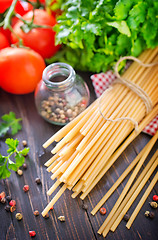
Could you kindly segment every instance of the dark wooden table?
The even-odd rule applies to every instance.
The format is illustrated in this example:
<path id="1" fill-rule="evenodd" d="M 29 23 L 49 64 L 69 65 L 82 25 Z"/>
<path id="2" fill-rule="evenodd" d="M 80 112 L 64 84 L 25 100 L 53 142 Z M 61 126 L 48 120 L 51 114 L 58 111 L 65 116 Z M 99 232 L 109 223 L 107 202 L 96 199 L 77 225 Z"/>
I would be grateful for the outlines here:
<path id="1" fill-rule="evenodd" d="M 0 203 L 0 240 L 8 239 L 11 240 L 15 239 L 20 240 L 30 239 L 29 230 L 36 230 L 36 239 L 44 240 L 49 239 L 53 240 L 57 239 L 62 240 L 96 240 L 105 239 L 96 233 L 103 222 L 107 215 L 103 216 L 98 213 L 93 217 L 90 213 L 93 208 L 117 179 L 129 164 L 146 144 L 150 140 L 151 136 L 142 133 L 136 138 L 118 159 L 116 162 L 84 201 L 88 208 L 87 210 L 83 209 L 83 201 L 78 197 L 72 200 L 70 191 L 66 190 L 50 212 L 48 219 L 44 219 L 41 214 L 36 218 L 32 212 L 37 209 L 41 213 L 44 208 L 53 196 L 48 197 L 46 193 L 54 181 L 50 180 L 50 176 L 43 164 L 50 158 L 50 147 L 45 152 L 41 145 L 61 127 L 49 124 L 38 115 L 35 107 L 33 94 L 18 96 L 6 93 L 0 89 L 0 116 L 11 111 L 15 112 L 17 117 L 22 117 L 22 130 L 15 136 L 20 142 L 20 146 L 22 149 L 22 140 L 27 140 L 30 151 L 25 161 L 28 165 L 28 169 L 24 171 L 23 176 L 18 176 L 14 171 L 10 178 L 5 180 L 0 180 L 0 192 L 5 191 L 7 195 L 11 195 L 17 202 L 16 212 L 10 213 L 6 212 L 2 203 Z M 133 224 L 130 230 L 126 229 L 124 220 L 114 233 L 109 233 L 106 238 L 109 240 L 120 240 L 124 239 L 133 240 L 133 239 L 154 240 L 158 240 L 158 209 L 154 209 L 155 217 L 152 221 L 144 216 L 144 212 L 151 209 L 149 205 L 153 195 L 158 193 L 158 183 L 154 188 Z M 108 214 L 112 208 L 127 181 L 128 177 L 119 187 L 110 198 L 105 205 Z M 91 103 L 95 98 L 94 91 L 89 78 L 89 74 L 81 73 L 85 80 L 88 84 L 91 92 Z M 0 138 L 0 154 L 6 154 L 5 138 Z M 17 221 L 14 215 L 18 212 L 22 212 L 23 217 L 22 221 Z M 144 190 L 143 190 L 137 200 L 132 206 L 128 213 L 134 212 L 133 211 Z M 27 183 L 30 187 L 30 191 L 24 194 L 23 187 Z M 57 217 L 64 214 L 66 222 L 60 222 Z M 35 182 L 36 176 L 41 179 L 42 184 L 38 186 Z M 157 146 L 155 145 L 148 159 L 152 156 Z M 147 185 L 146 188 L 152 179 L 152 176 Z"/>

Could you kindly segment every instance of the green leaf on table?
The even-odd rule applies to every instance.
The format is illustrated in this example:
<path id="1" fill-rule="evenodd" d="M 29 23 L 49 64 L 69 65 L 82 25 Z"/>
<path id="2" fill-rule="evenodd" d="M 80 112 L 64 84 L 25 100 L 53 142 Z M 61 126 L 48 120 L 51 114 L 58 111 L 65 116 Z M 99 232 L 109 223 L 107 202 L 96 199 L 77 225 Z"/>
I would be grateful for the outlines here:
<path id="1" fill-rule="evenodd" d="M 7 161 L 3 164 L 5 165 L 0 166 L 0 179 L 2 179 L 9 178 L 11 174 L 12 173 L 8 170 L 7 165 Z"/>
<path id="2" fill-rule="evenodd" d="M 7 138 L 5 142 L 8 146 L 9 147 L 7 151 L 8 153 L 12 153 L 16 152 L 16 149 L 19 143 L 19 142 L 16 138 L 15 140 L 11 138 Z"/>
<path id="3" fill-rule="evenodd" d="M 6 159 L 6 158 L 0 154 L 0 166 L 4 164 Z"/>
<path id="4" fill-rule="evenodd" d="M 12 161 L 9 159 L 8 160 L 8 169 L 15 171 L 17 171 L 18 170 L 18 166 Z"/>
<path id="5" fill-rule="evenodd" d="M 29 148 L 25 148 L 22 150 L 18 152 L 24 156 L 26 156 L 28 153 L 30 149 Z"/>
<path id="6" fill-rule="evenodd" d="M 19 151 L 17 148 L 19 143 L 19 142 L 16 138 L 15 140 L 11 138 L 7 138 L 5 142 L 7 144 L 8 148 L 7 153 L 10 153 L 6 156 L 2 156 L 0 153 L 0 179 L 10 177 L 11 173 L 9 170 L 17 171 L 20 166 L 24 163 L 25 159 L 25 157 L 29 151 L 29 148 L 25 148 Z M 13 161 L 11 158 L 12 156 L 14 159 Z"/>
<path id="7" fill-rule="evenodd" d="M 9 127 L 7 123 L 1 123 L 0 126 L 0 136 L 4 135 L 9 131 Z"/>
<path id="8" fill-rule="evenodd" d="M 5 135 L 9 130 L 10 128 L 11 130 L 11 134 L 14 135 L 20 130 L 21 130 L 22 127 L 20 123 L 19 122 L 23 119 L 19 118 L 16 118 L 16 116 L 14 112 L 9 112 L 9 114 L 6 114 L 1 117 L 1 118 L 3 121 L 4 122 L 0 123 L 0 136 Z"/>
<path id="9" fill-rule="evenodd" d="M 18 167 L 22 166 L 23 162 L 24 164 L 25 159 L 26 158 L 22 155 L 18 153 L 17 153 L 15 157 L 16 163 L 17 168 Z"/>

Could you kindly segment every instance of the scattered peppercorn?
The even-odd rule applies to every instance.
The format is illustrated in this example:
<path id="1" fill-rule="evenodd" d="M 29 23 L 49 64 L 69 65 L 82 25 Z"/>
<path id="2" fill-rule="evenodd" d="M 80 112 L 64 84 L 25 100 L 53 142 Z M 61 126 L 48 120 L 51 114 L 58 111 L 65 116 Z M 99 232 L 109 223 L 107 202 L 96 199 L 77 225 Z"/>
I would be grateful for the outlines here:
<path id="1" fill-rule="evenodd" d="M 29 231 L 30 238 L 31 237 L 32 237 L 36 236 L 36 232 L 34 231 Z"/>
<path id="2" fill-rule="evenodd" d="M 0 201 L 2 198 L 6 198 L 4 197 L 6 196 L 4 191 L 0 193 Z"/>
<path id="3" fill-rule="evenodd" d="M 12 199 L 12 198 L 9 194 L 6 198 L 6 199 L 9 203 Z"/>
<path id="4" fill-rule="evenodd" d="M 49 214 L 47 213 L 44 217 L 45 219 L 49 218 Z"/>
<path id="5" fill-rule="evenodd" d="M 156 201 L 157 203 L 158 199 L 158 195 L 153 195 L 153 201 Z"/>
<path id="6" fill-rule="evenodd" d="M 83 204 L 82 207 L 85 211 L 86 210 L 88 209 L 88 205 L 87 204 Z"/>
<path id="7" fill-rule="evenodd" d="M 7 212 L 10 212 L 10 207 L 11 206 L 7 205 L 6 204 L 5 209 Z"/>
<path id="8" fill-rule="evenodd" d="M 6 202 L 6 198 L 4 197 L 2 198 L 1 198 L 0 202 L 3 204 L 7 203 Z"/>
<path id="9" fill-rule="evenodd" d="M 24 170 L 28 169 L 27 168 L 27 164 L 25 163 L 22 165 Z"/>
<path id="10" fill-rule="evenodd" d="M 153 208 L 157 208 L 158 206 L 157 202 L 150 202 L 150 206 Z"/>
<path id="11" fill-rule="evenodd" d="M 41 184 L 41 182 L 40 178 L 37 177 L 35 180 L 35 181 L 37 184 Z"/>
<path id="12" fill-rule="evenodd" d="M 37 210 L 35 210 L 34 213 L 35 216 L 39 216 L 39 211 Z"/>
<path id="13" fill-rule="evenodd" d="M 23 171 L 20 169 L 18 169 L 17 172 L 18 175 L 21 176 L 23 175 Z"/>
<path id="14" fill-rule="evenodd" d="M 65 220 L 65 216 L 59 216 L 58 219 L 59 221 L 64 222 Z"/>
<path id="15" fill-rule="evenodd" d="M 152 220 L 155 216 L 154 212 L 150 212 L 149 215 L 149 216 Z"/>
<path id="16" fill-rule="evenodd" d="M 27 141 L 25 140 L 23 140 L 22 143 L 24 147 L 27 146 Z"/>
<path id="17" fill-rule="evenodd" d="M 130 216 L 129 214 L 125 214 L 123 218 L 125 222 L 126 221 L 127 222 L 129 220 Z"/>
<path id="18" fill-rule="evenodd" d="M 16 206 L 16 201 L 15 200 L 11 200 L 9 203 L 10 206 Z"/>
<path id="19" fill-rule="evenodd" d="M 11 206 L 10 208 L 10 212 L 14 212 L 16 210 L 16 206 Z"/>
<path id="20" fill-rule="evenodd" d="M 106 213 L 106 208 L 102 207 L 102 209 L 101 207 L 99 211 L 101 215 L 105 215 Z"/>
<path id="21" fill-rule="evenodd" d="M 149 217 L 150 212 L 149 211 L 145 211 L 145 214 L 143 214 L 147 217 Z"/>
<path id="22" fill-rule="evenodd" d="M 29 191 L 29 185 L 24 185 L 23 190 L 25 192 Z"/>
<path id="23" fill-rule="evenodd" d="M 23 217 L 21 213 L 18 213 L 15 215 L 17 220 L 19 221 L 22 220 Z"/>

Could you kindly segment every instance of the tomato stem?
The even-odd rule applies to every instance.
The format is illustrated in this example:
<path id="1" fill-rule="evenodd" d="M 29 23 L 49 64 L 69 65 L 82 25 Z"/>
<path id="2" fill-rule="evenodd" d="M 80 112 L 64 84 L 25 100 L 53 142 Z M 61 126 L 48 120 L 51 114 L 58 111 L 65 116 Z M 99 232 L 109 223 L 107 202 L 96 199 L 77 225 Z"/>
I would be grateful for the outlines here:
<path id="1" fill-rule="evenodd" d="M 14 11 L 16 4 L 18 0 L 13 0 L 13 1 L 8 11 L 4 20 L 3 28 L 5 29 L 9 28 L 11 30 L 10 28 L 11 26 L 10 22 L 11 24 L 11 19 L 14 14 L 15 16 L 15 11 Z"/>

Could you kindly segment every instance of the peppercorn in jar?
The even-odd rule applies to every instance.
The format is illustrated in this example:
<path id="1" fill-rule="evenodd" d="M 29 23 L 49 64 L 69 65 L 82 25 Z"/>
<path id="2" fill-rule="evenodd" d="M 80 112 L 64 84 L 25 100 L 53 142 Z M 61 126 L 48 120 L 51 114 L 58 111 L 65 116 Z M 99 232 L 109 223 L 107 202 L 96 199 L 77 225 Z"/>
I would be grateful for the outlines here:
<path id="1" fill-rule="evenodd" d="M 74 70 L 70 65 L 63 63 L 54 63 L 45 68 L 43 74 L 42 81 L 39 83 L 35 92 L 35 101 L 37 109 L 40 115 L 46 120 L 51 123 L 58 125 L 64 125 L 72 120 L 84 110 L 88 106 L 89 100 L 89 92 L 88 88 L 86 84 L 80 76 L 76 74 Z"/>

